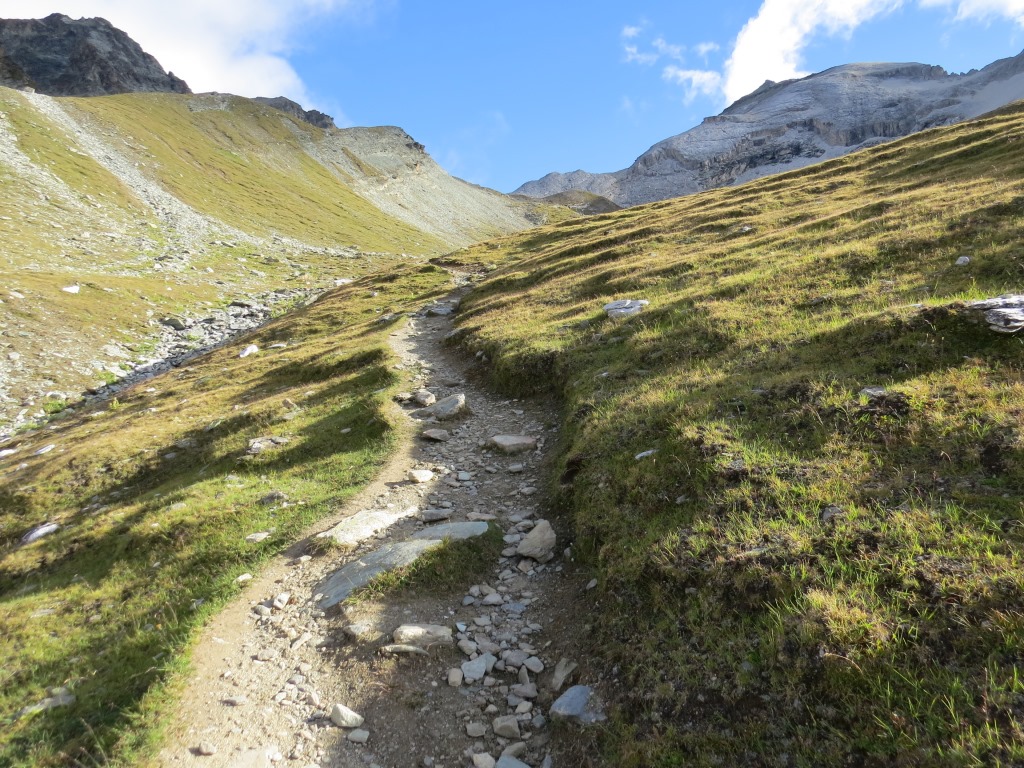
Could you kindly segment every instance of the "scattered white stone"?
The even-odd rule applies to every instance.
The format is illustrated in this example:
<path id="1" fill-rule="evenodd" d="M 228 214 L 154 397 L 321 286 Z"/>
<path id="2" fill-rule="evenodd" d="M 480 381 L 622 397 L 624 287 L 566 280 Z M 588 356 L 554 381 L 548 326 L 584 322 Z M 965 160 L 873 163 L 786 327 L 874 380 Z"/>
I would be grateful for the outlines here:
<path id="1" fill-rule="evenodd" d="M 245 540 L 251 543 L 258 543 L 263 541 L 271 536 L 271 532 L 267 531 L 262 531 L 264 532 L 259 532 L 248 535 Z"/>
<path id="2" fill-rule="evenodd" d="M 449 686 L 459 688 L 462 684 L 464 679 L 464 675 L 461 669 L 453 668 L 448 671 L 447 676 L 447 682 Z"/>
<path id="3" fill-rule="evenodd" d="M 283 610 L 289 603 L 291 596 L 291 592 L 284 592 L 276 595 L 272 603 L 273 608 L 280 610 Z"/>
<path id="4" fill-rule="evenodd" d="M 655 455 L 657 453 L 657 449 L 650 449 L 652 450 L 647 450 L 637 454 L 636 453 L 635 460 L 641 460 L 648 457 Z"/>
<path id="5" fill-rule="evenodd" d="M 474 768 L 496 768 L 496 761 L 492 756 L 486 753 L 478 753 L 473 755 L 473 764 Z"/>
<path id="6" fill-rule="evenodd" d="M 50 444 L 37 450 L 33 455 L 39 456 L 40 455 L 44 455 L 50 452 L 56 448 L 55 444 Z"/>
<path id="7" fill-rule="evenodd" d="M 649 301 L 643 300 L 622 299 L 607 303 L 603 308 L 609 318 L 623 318 L 632 316 L 641 312 L 645 306 L 649 305 Z"/>
<path id="8" fill-rule="evenodd" d="M 77 283 L 73 285 L 67 286 L 62 288 L 61 291 L 71 294 L 78 294 L 80 291 L 80 287 Z"/>
<path id="9" fill-rule="evenodd" d="M 253 579 L 253 575 L 250 573 L 244 573 L 235 579 L 235 583 L 242 584 L 247 582 Z"/>
<path id="10" fill-rule="evenodd" d="M 958 266 L 965 266 L 971 263 L 970 257 L 966 256 L 961 256 L 956 260 L 955 264 Z"/>
<path id="11" fill-rule="evenodd" d="M 363 717 L 346 706 L 337 702 L 333 707 L 330 716 L 333 723 L 339 727 L 344 728 L 357 728 L 365 722 Z"/>
<path id="12" fill-rule="evenodd" d="M 479 738 L 484 736 L 487 731 L 486 727 L 483 723 L 477 722 L 471 722 L 466 725 L 466 733 L 469 738 Z"/>
<path id="13" fill-rule="evenodd" d="M 21 537 L 20 542 L 23 546 L 34 542 L 60 530 L 61 526 L 56 523 L 51 522 L 37 526 L 29 531 Z"/>
<path id="14" fill-rule="evenodd" d="M 239 358 L 245 358 L 260 351 L 259 348 L 256 344 L 250 344 L 243 349 L 239 354 Z"/>
<path id="15" fill-rule="evenodd" d="M 434 478 L 434 474 L 432 471 L 423 469 L 415 469 L 408 472 L 408 479 L 414 483 L 421 484 L 429 483 Z"/>
<path id="16" fill-rule="evenodd" d="M 394 643 L 419 646 L 424 648 L 439 645 L 451 646 L 454 642 L 451 629 L 445 626 L 430 624 L 411 624 L 398 627 L 393 634 Z"/>
<path id="17" fill-rule="evenodd" d="M 217 747 L 210 742 L 201 742 L 196 748 L 197 753 L 202 756 L 211 756 L 217 754 Z"/>

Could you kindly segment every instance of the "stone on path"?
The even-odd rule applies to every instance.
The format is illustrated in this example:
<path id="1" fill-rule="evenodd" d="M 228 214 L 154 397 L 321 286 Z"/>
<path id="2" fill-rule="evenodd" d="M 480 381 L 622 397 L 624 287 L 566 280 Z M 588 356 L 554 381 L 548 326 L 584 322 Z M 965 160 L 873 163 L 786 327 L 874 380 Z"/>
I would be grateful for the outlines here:
<path id="1" fill-rule="evenodd" d="M 449 686 L 459 688 L 462 684 L 464 679 L 464 675 L 461 669 L 453 668 L 448 671 L 447 676 L 447 682 Z"/>
<path id="2" fill-rule="evenodd" d="M 413 482 L 419 484 L 429 483 L 434 477 L 434 473 L 430 470 L 420 469 L 412 469 L 407 474 L 408 479 Z"/>
<path id="3" fill-rule="evenodd" d="M 196 748 L 196 752 L 201 756 L 211 756 L 217 754 L 217 747 L 210 742 L 201 742 Z"/>
<path id="4" fill-rule="evenodd" d="M 474 768 L 496 768 L 496 761 L 492 756 L 486 753 L 478 753 L 473 755 L 473 764 Z"/>
<path id="5" fill-rule="evenodd" d="M 571 687 L 555 701 L 550 710 L 550 714 L 553 719 L 558 719 L 586 725 L 604 721 L 606 716 L 600 703 L 589 686 L 577 685 Z"/>
<path id="6" fill-rule="evenodd" d="M 483 737 L 486 733 L 486 727 L 483 723 L 475 722 L 471 722 L 466 725 L 466 733 L 469 738 L 478 738 Z"/>
<path id="7" fill-rule="evenodd" d="M 495 718 L 492 722 L 492 728 L 496 736 L 507 738 L 516 739 L 520 739 L 520 732 L 518 720 L 515 715 L 508 715 Z"/>
<path id="8" fill-rule="evenodd" d="M 466 683 L 472 683 L 483 679 L 487 673 L 492 670 L 497 661 L 496 657 L 488 653 L 483 653 L 475 659 L 462 663 L 461 669 Z"/>
<path id="9" fill-rule="evenodd" d="M 429 429 L 422 432 L 421 436 L 426 439 L 437 442 L 446 442 L 451 439 L 451 435 L 447 430 L 441 429 Z"/>
<path id="10" fill-rule="evenodd" d="M 343 704 L 337 703 L 333 707 L 330 716 L 332 722 L 339 727 L 344 728 L 356 728 L 364 723 L 364 718 Z"/>
<path id="11" fill-rule="evenodd" d="M 495 768 L 530 768 L 529 765 L 510 755 L 503 754 L 495 764 Z"/>
<path id="12" fill-rule="evenodd" d="M 500 434 L 491 437 L 488 442 L 490 446 L 495 448 L 507 454 L 514 454 L 534 450 L 537 445 L 537 438 L 521 435 L 510 435 Z"/>
<path id="13" fill-rule="evenodd" d="M 409 565 L 425 552 L 440 543 L 435 539 L 420 539 L 387 544 L 364 556 L 347 564 L 329 576 L 315 588 L 314 593 L 323 595 L 318 605 L 321 610 L 325 610 L 336 605 L 346 599 L 353 591 L 365 585 L 379 574 Z"/>
<path id="14" fill-rule="evenodd" d="M 428 418 L 433 417 L 440 421 L 452 419 L 467 412 L 468 408 L 465 395 L 460 393 L 446 397 L 430 406 L 412 412 L 412 415 L 417 418 Z"/>
<path id="15" fill-rule="evenodd" d="M 447 509 L 427 509 L 419 514 L 419 519 L 426 523 L 433 523 L 448 519 L 451 517 L 453 510 Z"/>
<path id="16" fill-rule="evenodd" d="M 426 407 L 432 405 L 436 402 L 436 396 L 428 390 L 424 389 L 420 389 L 413 393 L 410 399 L 417 403 L 418 405 Z"/>
<path id="17" fill-rule="evenodd" d="M 476 522 L 460 522 L 435 525 L 417 532 L 411 536 L 411 540 L 422 540 L 426 539 L 439 540 L 449 539 L 454 540 L 463 540 L 480 536 L 488 531 L 488 522 L 478 521 Z"/>
<path id="18" fill-rule="evenodd" d="M 260 351 L 259 348 L 256 344 L 250 344 L 241 351 L 239 355 L 240 358 L 245 358 Z"/>
<path id="19" fill-rule="evenodd" d="M 540 520 L 518 545 L 516 551 L 518 555 L 540 561 L 550 559 L 556 543 L 556 536 L 549 522 L 545 520 Z"/>
<path id="20" fill-rule="evenodd" d="M 413 645 L 425 648 L 436 645 L 454 645 L 452 630 L 446 626 L 431 624 L 409 624 L 398 627 L 393 634 L 394 643 Z"/>
<path id="21" fill-rule="evenodd" d="M 398 510 L 389 509 L 375 510 L 363 510 L 352 516 L 341 521 L 333 528 L 319 535 L 318 538 L 330 537 L 343 546 L 354 547 L 378 533 L 405 518 L 417 515 L 418 509 L 414 506 Z"/>
<path id="22" fill-rule="evenodd" d="M 366 744 L 370 735 L 368 731 L 361 729 L 357 729 L 350 732 L 347 736 L 348 741 L 359 744 Z"/>
<path id="23" fill-rule="evenodd" d="M 314 590 L 314 594 L 322 594 L 318 606 L 322 611 L 332 607 L 344 600 L 355 590 L 365 585 L 379 574 L 412 564 L 425 552 L 442 544 L 445 539 L 462 540 L 483 535 L 488 529 L 487 522 L 461 522 L 436 525 L 417 532 L 405 541 L 386 544 L 366 555 L 345 565 L 320 582 Z"/>
<path id="24" fill-rule="evenodd" d="M 557 663 L 551 679 L 550 685 L 551 691 L 558 692 L 573 674 L 579 666 L 574 662 L 564 657 Z"/>

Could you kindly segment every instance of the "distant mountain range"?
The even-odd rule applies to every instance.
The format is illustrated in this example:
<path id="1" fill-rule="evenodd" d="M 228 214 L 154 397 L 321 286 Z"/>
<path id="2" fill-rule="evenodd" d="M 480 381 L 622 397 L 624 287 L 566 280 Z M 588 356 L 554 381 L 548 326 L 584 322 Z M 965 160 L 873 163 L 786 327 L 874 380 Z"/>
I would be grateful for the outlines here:
<path id="1" fill-rule="evenodd" d="M 714 117 L 708 117 L 699 126 L 653 145 L 628 168 L 612 173 L 553 173 L 522 185 L 514 193 L 541 199 L 572 190 L 588 191 L 626 207 L 738 183 L 812 164 L 928 128 L 956 123 L 985 113 L 1024 97 L 1024 53 L 964 74 L 950 74 L 940 67 L 913 63 L 865 63 L 840 66 L 797 80 L 767 83 Z"/>

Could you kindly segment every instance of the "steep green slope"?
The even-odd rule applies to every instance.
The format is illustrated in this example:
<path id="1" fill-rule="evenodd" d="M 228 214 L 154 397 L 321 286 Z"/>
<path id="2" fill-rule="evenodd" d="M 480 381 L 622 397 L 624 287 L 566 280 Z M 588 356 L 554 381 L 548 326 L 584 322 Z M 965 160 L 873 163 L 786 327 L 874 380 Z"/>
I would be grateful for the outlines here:
<path id="1" fill-rule="evenodd" d="M 148 745 L 195 634 L 206 618 L 241 589 L 234 580 L 292 543 L 303 528 L 331 513 L 374 474 L 396 443 L 396 430 L 385 404 L 398 380 L 386 338 L 403 311 L 417 309 L 447 287 L 448 275 L 434 266 L 408 266 L 393 260 L 381 272 L 340 290 L 180 369 L 137 386 L 102 406 L 73 414 L 3 445 L 15 454 L 0 459 L 0 719 L 0 766 L 135 764 Z M 65 688 L 76 698 L 72 705 L 32 712 L 57 688 Z M 18 543 L 24 534 L 46 521 L 61 525 L 60 531 L 25 546 Z M 250 441 L 271 436 L 282 441 L 257 453 Z M 240 350 L 252 342 L 261 350 L 241 359 Z M 257 532 L 269 533 L 262 541 L 246 539 Z"/>
<path id="2" fill-rule="evenodd" d="M 616 716 L 600 740 L 610 764 L 633 766 L 1019 765 L 1024 761 L 1024 442 L 1024 346 L 1019 336 L 992 333 L 962 301 L 1021 290 L 1024 279 L 1024 108 L 1015 106 L 976 122 L 930 132 L 800 171 L 732 188 L 551 227 L 452 254 L 449 262 L 491 270 L 486 280 L 463 301 L 461 344 L 488 357 L 494 382 L 519 395 L 549 385 L 564 397 L 567 418 L 556 494 L 574 524 L 576 554 L 590 559 L 601 577 L 602 613 L 594 618 L 594 647 L 618 673 Z M 623 297 L 651 301 L 642 313 L 627 320 L 608 320 L 601 306 Z"/>
<path id="3" fill-rule="evenodd" d="M 322 134 L 322 130 L 246 99 L 220 96 L 227 104 L 212 103 L 213 97 L 192 97 L 169 94 L 132 94 L 121 96 L 69 100 L 74 107 L 98 121 L 99 131 L 114 131 L 146 164 L 146 171 L 177 198 L 202 213 L 251 234 L 263 237 L 277 234 L 317 245 L 356 244 L 361 250 L 427 253 L 447 250 L 446 243 L 384 213 L 351 190 L 305 151 L 295 133 Z"/>

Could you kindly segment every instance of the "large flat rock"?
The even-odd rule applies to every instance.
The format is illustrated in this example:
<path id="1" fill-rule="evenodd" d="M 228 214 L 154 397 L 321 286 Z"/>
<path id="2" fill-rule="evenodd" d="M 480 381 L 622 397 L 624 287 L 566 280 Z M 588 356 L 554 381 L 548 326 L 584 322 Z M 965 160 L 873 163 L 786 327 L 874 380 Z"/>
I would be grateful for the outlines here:
<path id="1" fill-rule="evenodd" d="M 348 546 L 355 546 L 385 529 L 405 518 L 415 516 L 418 512 L 417 507 L 409 507 L 402 510 L 363 510 L 340 522 L 333 528 L 319 536 L 324 537 L 330 537 L 340 544 Z"/>
<path id="2" fill-rule="evenodd" d="M 414 534 L 406 541 L 386 544 L 370 553 L 343 566 L 321 582 L 315 589 L 314 594 L 323 594 L 318 604 L 320 609 L 325 610 L 334 606 L 345 600 L 351 593 L 370 582 L 375 577 L 383 573 L 410 565 L 427 551 L 442 544 L 444 540 L 464 540 L 482 535 L 488 530 L 488 523 L 482 522 L 449 523 L 428 527 Z"/>
<path id="3" fill-rule="evenodd" d="M 417 539 L 387 544 L 361 558 L 347 564 L 329 576 L 315 588 L 314 593 L 323 595 L 318 605 L 320 609 L 325 610 L 338 604 L 347 598 L 352 592 L 368 583 L 377 576 L 385 572 L 410 565 L 414 562 L 425 552 L 441 543 L 438 539 Z"/>
<path id="4" fill-rule="evenodd" d="M 415 540 L 424 540 L 429 539 L 440 541 L 445 539 L 456 540 L 463 540 L 483 535 L 488 530 L 488 523 L 484 521 L 460 522 L 440 524 L 427 527 L 415 533 L 411 538 Z"/>

